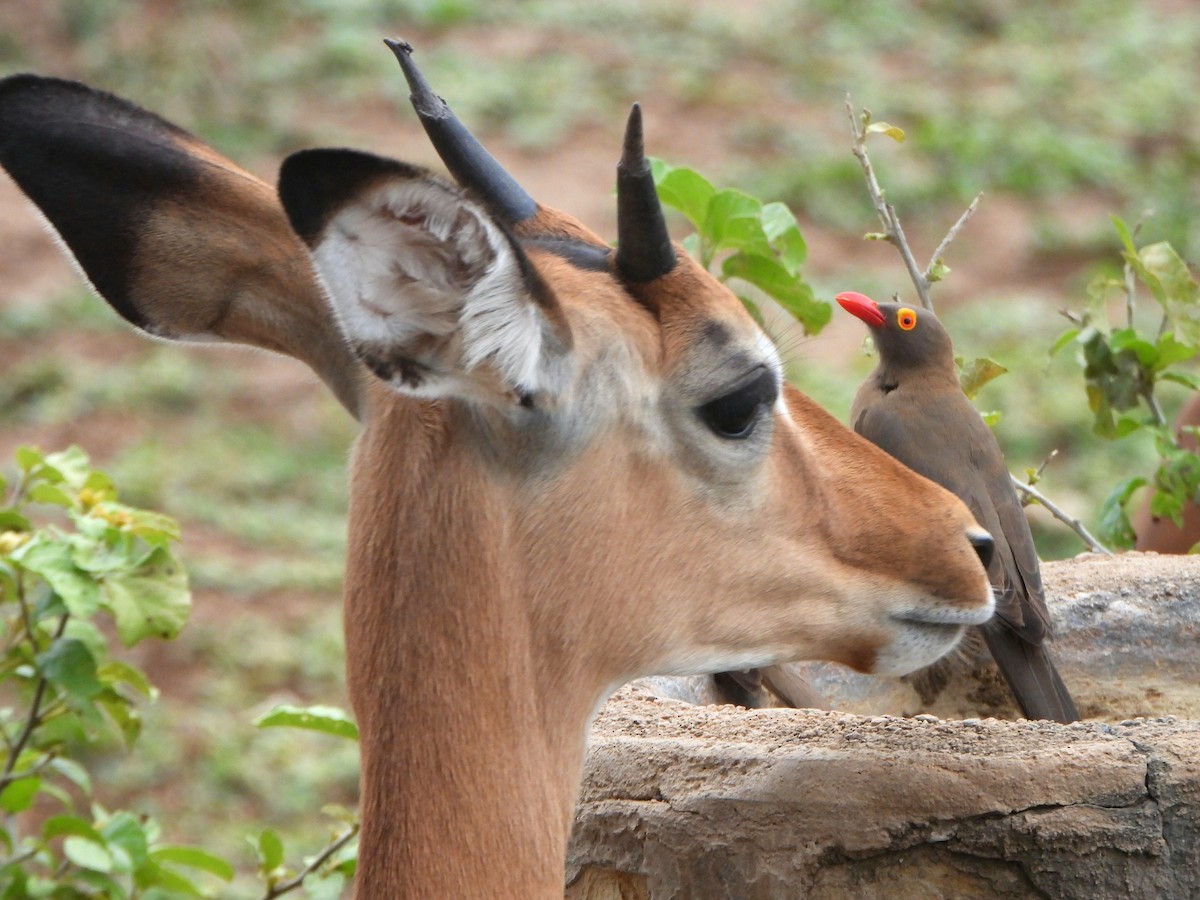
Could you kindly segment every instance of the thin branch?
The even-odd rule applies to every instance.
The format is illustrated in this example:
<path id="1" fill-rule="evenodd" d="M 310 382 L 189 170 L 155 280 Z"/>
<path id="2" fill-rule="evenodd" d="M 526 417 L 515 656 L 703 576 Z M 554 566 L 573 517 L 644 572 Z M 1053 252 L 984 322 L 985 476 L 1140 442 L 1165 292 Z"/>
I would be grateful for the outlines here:
<path id="1" fill-rule="evenodd" d="M 1133 268 L 1127 259 L 1123 268 L 1124 277 L 1125 301 L 1127 327 L 1131 329 L 1134 327 L 1134 318 L 1136 306 L 1136 288 Z"/>
<path id="2" fill-rule="evenodd" d="M 884 191 L 879 184 L 865 148 L 866 134 L 847 94 L 845 103 L 854 139 L 853 153 L 858 160 L 866 178 L 868 190 L 885 231 L 885 238 L 896 247 L 901 255 L 923 306 L 932 311 L 933 307 L 929 294 L 929 276 L 955 237 L 977 209 L 982 193 L 978 194 L 938 245 L 925 272 L 921 272 L 910 249 L 894 208 L 884 200 Z M 1068 515 L 1032 486 L 1020 481 L 1010 474 L 1013 483 L 1018 490 L 1039 503 L 1058 519 L 1070 528 L 1095 552 L 1112 555 L 1110 551 L 1092 536 L 1079 520 Z"/>
<path id="3" fill-rule="evenodd" d="M 1145 393 L 1144 397 L 1157 425 L 1165 428 L 1169 424 L 1161 407 L 1157 398 L 1152 390 Z M 1173 440 L 1177 447 L 1179 445 L 1179 441 L 1176 436 Z"/>
<path id="4" fill-rule="evenodd" d="M 357 822 L 347 831 L 331 843 L 319 854 L 314 858 L 294 877 L 271 887 L 261 900 L 272 900 L 301 887 L 305 879 L 314 873 L 335 854 L 343 848 L 358 834 L 360 826 Z"/>
<path id="5" fill-rule="evenodd" d="M 935 250 L 925 271 L 923 276 L 927 285 L 935 266 L 939 264 L 949 245 L 977 210 L 979 204 L 984 195 L 981 191 L 975 197 L 959 218 L 949 230 Z"/>
<path id="6" fill-rule="evenodd" d="M 39 851 L 37 847 L 32 847 L 17 855 L 12 857 L 8 860 L 0 861 L 0 870 L 18 866 L 23 863 L 36 856 Z"/>
<path id="7" fill-rule="evenodd" d="M 11 776 L 19 757 L 35 730 L 43 721 L 41 708 L 49 683 L 45 676 L 39 676 L 27 719 L 19 736 L 10 749 L 6 764 L 0 776 L 6 784 L 13 780 Z M 65 630 L 69 615 L 64 613 L 54 634 L 53 639 L 59 638 Z M 37 649 L 35 636 L 30 632 L 29 638 L 34 644 L 35 654 Z"/>
<path id="8" fill-rule="evenodd" d="M 886 202 L 883 191 L 878 181 L 865 148 L 866 132 L 860 125 L 848 93 L 845 103 L 854 139 L 853 152 L 863 170 L 871 197 L 884 229 L 886 239 L 895 246 L 900 253 L 924 308 L 932 310 L 933 306 L 929 294 L 929 283 L 913 256 L 894 208 Z"/>
<path id="9" fill-rule="evenodd" d="M 1013 483 L 1017 490 L 1029 497 L 1044 507 L 1057 519 L 1066 525 L 1077 534 L 1092 551 L 1105 555 L 1112 556 L 1112 552 L 1091 535 L 1079 519 L 1070 516 L 1047 498 L 1033 486 L 1023 482 L 1010 474 Z"/>

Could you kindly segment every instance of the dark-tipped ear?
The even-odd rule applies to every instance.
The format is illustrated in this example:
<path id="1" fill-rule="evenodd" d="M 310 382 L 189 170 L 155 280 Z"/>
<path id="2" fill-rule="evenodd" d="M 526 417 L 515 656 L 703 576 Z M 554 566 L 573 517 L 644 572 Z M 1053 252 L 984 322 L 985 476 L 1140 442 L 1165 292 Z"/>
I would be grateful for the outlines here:
<path id="1" fill-rule="evenodd" d="M 281 170 L 279 194 L 294 228 L 308 245 L 349 344 L 371 370 L 401 392 L 423 397 L 454 397 L 504 407 L 552 402 L 567 388 L 570 377 L 570 333 L 556 299 L 537 276 L 519 245 L 485 208 L 460 190 L 413 166 L 350 150 L 307 150 L 288 157 Z"/>
<path id="2" fill-rule="evenodd" d="M 74 82 L 22 74 L 0 81 L 0 163 L 45 216 L 96 290 L 128 321 L 154 335 L 175 339 L 221 340 L 249 344 L 293 356 L 310 365 L 352 413 L 357 410 L 361 368 L 342 340 L 320 290 L 304 247 L 292 231 L 272 189 L 178 127 L 122 99 Z"/>
<path id="3" fill-rule="evenodd" d="M 117 97 L 74 82 L 20 74 L 0 81 L 0 163 L 51 223 L 99 293 L 128 321 L 151 332 L 157 329 L 133 300 L 131 264 L 147 212 L 164 197 L 192 189 L 199 179 L 199 166 L 181 146 L 196 140 L 168 122 Z"/>

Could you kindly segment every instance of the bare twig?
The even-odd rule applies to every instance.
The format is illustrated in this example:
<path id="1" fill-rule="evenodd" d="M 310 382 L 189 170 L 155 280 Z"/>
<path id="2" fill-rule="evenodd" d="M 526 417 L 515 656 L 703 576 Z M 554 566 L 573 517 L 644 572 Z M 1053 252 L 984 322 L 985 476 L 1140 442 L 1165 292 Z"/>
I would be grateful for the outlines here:
<path id="1" fill-rule="evenodd" d="M 923 307 L 932 311 L 933 307 L 929 294 L 930 275 L 941 259 L 951 242 L 974 213 L 983 195 L 978 194 L 939 244 L 924 272 L 920 270 L 905 237 L 895 210 L 884 198 L 884 192 L 877 179 L 865 148 L 866 132 L 854 110 L 849 95 L 846 96 L 846 106 L 854 139 L 853 153 L 858 160 L 866 178 L 868 190 L 885 231 L 884 236 L 900 252 Z M 1010 474 L 1014 487 L 1046 508 L 1053 516 L 1073 530 L 1093 551 L 1109 555 L 1113 555 L 1085 529 L 1081 521 L 1068 515 L 1031 485 L 1020 481 Z M 1045 462 L 1034 476 L 1039 478 Z M 870 115 L 864 111 L 864 120 Z"/>
<path id="2" fill-rule="evenodd" d="M 1144 395 L 1147 405 L 1151 412 L 1156 424 L 1161 427 L 1167 427 L 1168 421 L 1157 398 L 1152 391 L 1148 391 Z M 1177 437 L 1174 442 L 1176 446 L 1180 446 Z"/>
<path id="3" fill-rule="evenodd" d="M 928 281 L 913 256 L 894 208 L 886 202 L 883 191 L 877 179 L 865 148 L 866 132 L 855 113 L 849 94 L 846 95 L 846 107 L 854 139 L 853 152 L 858 160 L 866 178 L 868 189 L 884 229 L 885 238 L 897 248 L 903 258 L 924 309 L 934 309 L 929 294 Z"/>
<path id="4" fill-rule="evenodd" d="M 959 218 L 949 230 L 934 252 L 923 275 L 927 286 L 930 282 L 930 276 L 934 269 L 941 261 L 949 245 L 959 232 L 974 214 L 983 196 L 983 192 L 979 192 Z"/>
<path id="5" fill-rule="evenodd" d="M 297 875 L 290 879 L 272 886 L 263 896 L 262 900 L 272 900 L 301 887 L 305 879 L 314 873 L 335 854 L 343 848 L 358 834 L 360 826 L 356 823 L 348 830 L 332 842 L 319 854 L 310 861 Z"/>
<path id="6" fill-rule="evenodd" d="M 1125 297 L 1126 319 L 1126 324 L 1128 328 L 1134 328 L 1134 318 L 1136 306 L 1136 288 L 1133 269 L 1132 265 L 1127 260 L 1123 266 Z"/>
<path id="7" fill-rule="evenodd" d="M 39 676 L 26 721 L 20 734 L 9 750 L 8 757 L 0 777 L 6 784 L 12 781 L 11 777 L 20 756 L 33 733 L 42 722 L 42 706 L 49 683 L 45 676 Z M 70 614 L 64 614 L 61 618 L 52 639 L 60 638 L 65 629 Z M 28 636 L 34 646 L 35 654 L 37 651 L 36 638 L 31 631 Z"/>
<path id="8" fill-rule="evenodd" d="M 1111 556 L 1112 552 L 1091 535 L 1079 519 L 1070 516 L 1031 485 L 1025 483 L 1010 475 L 1016 489 L 1044 507 L 1057 519 L 1076 533 L 1093 552 Z"/>

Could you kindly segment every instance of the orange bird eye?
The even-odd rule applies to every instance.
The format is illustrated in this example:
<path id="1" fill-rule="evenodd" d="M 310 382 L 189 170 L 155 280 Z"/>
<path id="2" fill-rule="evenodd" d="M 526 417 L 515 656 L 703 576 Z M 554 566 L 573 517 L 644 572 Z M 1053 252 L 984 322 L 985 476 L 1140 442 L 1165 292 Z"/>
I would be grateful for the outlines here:
<path id="1" fill-rule="evenodd" d="M 902 330 L 909 331 L 916 327 L 917 321 L 917 314 L 912 308 L 902 308 L 897 311 L 896 318 L 897 324 Z"/>

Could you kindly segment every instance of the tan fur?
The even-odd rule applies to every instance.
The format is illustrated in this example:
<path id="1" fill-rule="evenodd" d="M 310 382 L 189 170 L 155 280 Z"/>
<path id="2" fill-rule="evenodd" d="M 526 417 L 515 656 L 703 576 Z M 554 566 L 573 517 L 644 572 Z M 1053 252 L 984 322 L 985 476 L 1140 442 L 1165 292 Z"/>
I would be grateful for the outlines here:
<path id="1" fill-rule="evenodd" d="M 838 594 L 847 579 L 914 580 L 950 604 L 978 603 L 987 583 L 963 536 L 971 518 L 954 497 L 906 470 L 791 388 L 786 399 L 793 422 L 779 421 L 761 499 L 750 507 L 706 508 L 668 456 L 638 443 L 636 417 L 615 415 L 578 455 L 549 476 L 492 473 L 467 423 L 445 407 L 424 405 L 376 388 L 355 460 L 346 592 L 346 633 L 351 694 L 363 733 L 363 840 L 358 873 L 361 897 L 532 898 L 562 895 L 562 859 L 578 782 L 587 720 L 608 689 L 641 673 L 686 669 L 689 654 L 721 648 L 731 661 L 760 648 L 770 658 L 832 658 L 868 672 L 886 637 L 885 610 Z M 619 345 L 630 365 L 658 384 L 687 359 L 700 316 L 711 316 L 749 333 L 755 327 L 733 297 L 688 263 L 657 291 L 658 323 L 607 275 L 578 272 L 559 259 L 538 255 L 538 265 L 561 299 L 589 380 L 628 380 L 637 374 L 596 371 Z"/>
<path id="2" fill-rule="evenodd" d="M 610 690 L 637 675 L 742 669 L 808 658 L 833 659 L 862 670 L 914 667 L 917 659 L 949 650 L 964 621 L 991 613 L 988 580 L 966 537 L 974 521 L 960 502 L 846 429 L 791 387 L 746 442 L 720 437 L 703 425 L 696 408 L 722 397 L 747 373 L 778 370 L 778 362 L 738 300 L 681 251 L 674 272 L 631 290 L 607 272 L 583 271 L 545 250 L 529 249 L 530 265 L 549 290 L 535 300 L 571 352 L 567 383 L 529 409 L 503 401 L 417 400 L 368 377 L 339 334 L 307 257 L 270 189 L 213 152 L 180 139 L 206 173 L 194 192 L 164 195 L 143 219 L 131 267 L 134 299 L 152 329 L 165 336 L 216 338 L 274 349 L 307 362 L 364 421 L 353 459 L 345 604 L 348 685 L 361 732 L 362 792 L 358 897 L 375 899 L 531 900 L 562 897 L 565 854 L 589 719 Z M 516 232 L 598 241 L 589 230 L 563 214 L 543 209 Z"/>
<path id="3" fill-rule="evenodd" d="M 357 414 L 362 371 L 333 322 L 332 316 L 315 278 L 307 250 L 291 228 L 275 194 L 275 190 L 209 148 L 192 141 L 180 141 L 204 163 L 203 188 L 187 197 L 164 199 L 147 218 L 132 266 L 137 275 L 135 288 L 143 316 L 159 326 L 164 337 L 196 337 L 239 342 L 290 355 L 310 365 L 352 414 Z"/>

